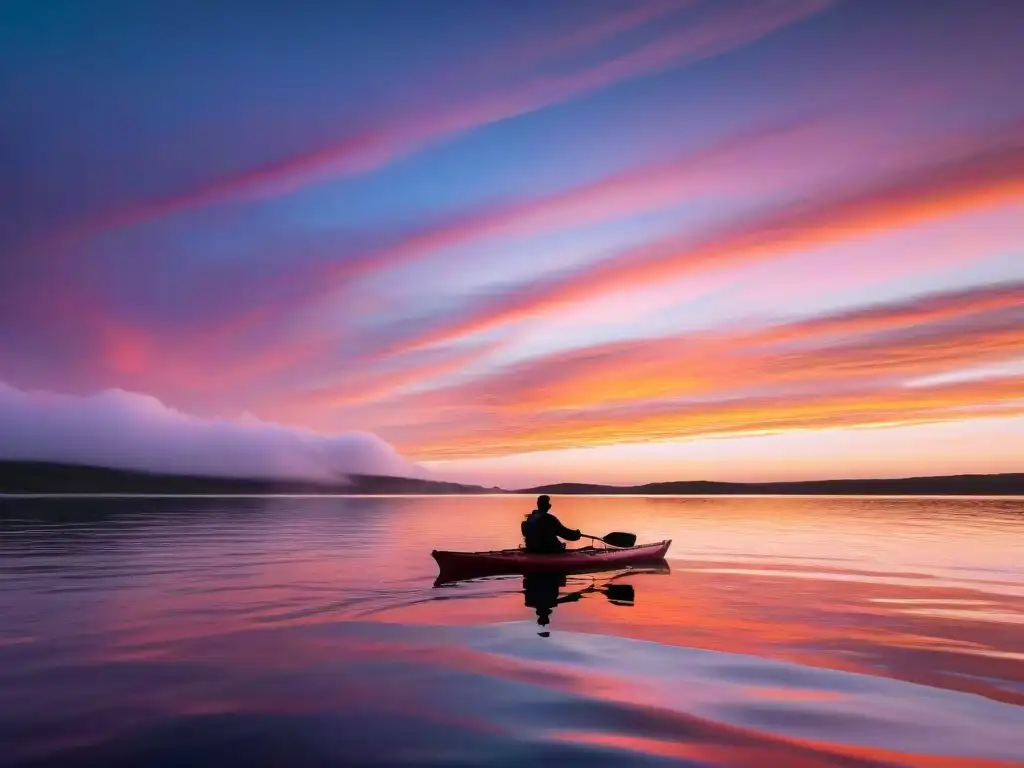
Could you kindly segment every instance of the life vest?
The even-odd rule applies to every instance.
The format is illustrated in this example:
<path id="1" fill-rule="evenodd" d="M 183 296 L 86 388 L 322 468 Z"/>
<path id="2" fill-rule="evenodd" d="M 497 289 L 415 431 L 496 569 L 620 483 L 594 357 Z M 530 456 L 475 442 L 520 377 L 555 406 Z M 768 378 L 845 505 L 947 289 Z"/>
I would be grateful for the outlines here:
<path id="1" fill-rule="evenodd" d="M 521 524 L 521 529 L 525 542 L 525 548 L 532 552 L 558 552 L 564 550 L 564 545 L 559 541 L 557 533 L 558 526 L 555 520 L 549 514 L 535 509 Z"/>

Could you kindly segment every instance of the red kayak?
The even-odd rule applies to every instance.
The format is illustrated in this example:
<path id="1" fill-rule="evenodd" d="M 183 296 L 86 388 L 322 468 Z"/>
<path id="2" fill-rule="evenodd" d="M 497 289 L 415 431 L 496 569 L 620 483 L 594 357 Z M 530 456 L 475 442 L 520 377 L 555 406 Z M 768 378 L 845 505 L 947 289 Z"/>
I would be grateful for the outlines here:
<path id="1" fill-rule="evenodd" d="M 630 565 L 651 563 L 663 560 L 671 544 L 671 539 L 660 542 L 629 547 L 590 547 L 567 550 L 561 553 L 549 554 L 534 554 L 522 549 L 512 549 L 482 552 L 459 552 L 434 550 L 432 554 L 443 576 L 450 577 L 457 574 L 490 575 L 544 573 L 574 573 L 622 568 Z"/>

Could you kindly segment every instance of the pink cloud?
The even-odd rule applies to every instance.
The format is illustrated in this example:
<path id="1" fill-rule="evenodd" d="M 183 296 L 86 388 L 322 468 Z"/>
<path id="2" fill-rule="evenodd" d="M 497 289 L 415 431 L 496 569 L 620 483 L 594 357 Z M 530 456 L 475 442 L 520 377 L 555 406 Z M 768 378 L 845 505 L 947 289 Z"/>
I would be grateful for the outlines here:
<path id="1" fill-rule="evenodd" d="M 792 425 L 801 428 L 922 419 L 936 421 L 972 418 L 963 406 L 987 406 L 974 417 L 997 410 L 1019 411 L 1020 398 L 1004 376 L 983 377 L 959 388 L 905 386 L 923 377 L 1021 357 L 1024 284 L 1011 284 L 946 293 L 766 327 L 676 335 L 642 341 L 610 343 L 536 359 L 488 372 L 464 383 L 380 401 L 377 418 L 381 431 L 416 456 L 482 455 L 621 442 L 648 434 L 710 435 Z"/>
<path id="2" fill-rule="evenodd" d="M 692 272 L 730 268 L 776 260 L 803 250 L 993 207 L 1020 199 L 1024 192 L 1024 151 L 1016 142 L 950 158 L 943 157 L 903 175 L 851 191 L 847 190 L 829 199 L 785 207 L 754 218 L 738 220 L 700 236 L 676 235 L 626 251 L 609 259 L 558 278 L 532 284 L 467 308 L 446 324 L 408 339 L 403 348 L 412 349 L 461 338 L 598 296 L 678 278 Z"/>

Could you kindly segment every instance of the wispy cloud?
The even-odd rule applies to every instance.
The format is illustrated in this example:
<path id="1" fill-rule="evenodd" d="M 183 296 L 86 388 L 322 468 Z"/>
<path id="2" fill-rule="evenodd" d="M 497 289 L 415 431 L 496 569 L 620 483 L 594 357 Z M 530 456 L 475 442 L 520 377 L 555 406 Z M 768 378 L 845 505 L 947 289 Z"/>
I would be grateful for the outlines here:
<path id="1" fill-rule="evenodd" d="M 764 155 L 781 144 L 790 148 L 808 140 L 819 125 L 816 121 L 787 120 L 759 126 L 752 130 L 728 137 L 678 157 L 628 169 L 567 190 L 524 200 L 473 210 L 403 238 L 392 246 L 326 266 L 318 278 L 350 277 L 370 271 L 389 269 L 438 251 L 496 235 L 506 238 L 523 237 L 624 218 L 667 208 L 693 197 L 724 195 L 737 190 L 739 183 L 737 169 L 742 166 L 746 172 L 745 189 L 749 192 L 756 188 L 757 180 L 752 172 Z"/>
<path id="2" fill-rule="evenodd" d="M 650 2 L 641 2 L 590 23 L 582 24 L 572 29 L 562 29 L 556 34 L 509 44 L 498 49 L 486 51 L 474 61 L 473 72 L 474 76 L 502 73 L 517 73 L 551 63 L 613 40 L 621 35 L 643 27 L 657 20 L 663 20 L 682 9 L 699 5 L 702 0 L 657 0 Z"/>
<path id="3" fill-rule="evenodd" d="M 956 364 L 986 359 L 993 353 L 1014 354 L 1015 323 L 1024 306 L 1024 282 L 946 293 L 760 328 L 675 335 L 653 339 L 606 344 L 538 358 L 493 372 L 450 391 L 441 389 L 421 395 L 427 403 L 480 403 L 490 407 L 517 410 L 570 408 L 660 397 L 704 396 L 714 392 L 735 390 L 739 381 L 744 388 L 833 375 L 831 365 L 862 363 L 868 372 L 882 378 L 890 372 L 885 359 L 900 360 L 911 373 L 946 367 L 951 361 L 937 352 L 957 353 Z"/>
<path id="4" fill-rule="evenodd" d="M 272 458 L 291 451 L 311 468 L 333 455 L 313 433 L 364 429 L 413 457 L 493 457 L 552 448 L 616 445 L 603 456 L 632 456 L 626 442 L 962 420 L 1019 412 L 1024 318 L 1024 130 L 1012 85 L 1022 60 L 1011 31 L 1021 13 L 1000 7 L 982 15 L 949 6 L 927 15 L 866 10 L 831 0 L 633 0 L 463 14 L 457 25 L 427 9 L 420 25 L 398 24 L 386 8 L 245 16 L 246 33 L 225 40 L 209 18 L 184 10 L 174 23 L 211 34 L 157 36 L 137 47 L 139 28 L 167 15 L 102 16 L 103 40 L 70 30 L 66 46 L 37 46 L 51 37 L 53 20 L 40 15 L 17 50 L 0 52 L 16 76 L 4 93 L 24 117 L 0 129 L 19 201 L 0 224 L 13 238 L 0 263 L 0 396 L 38 419 L 0 423 L 3 437 L 17 426 L 17 446 L 61 447 L 44 413 L 58 414 L 75 457 L 93 441 L 113 457 L 135 450 L 176 467 L 205 439 L 227 451 L 245 438 L 265 447 L 245 467 L 274 472 Z M 122 432 L 141 425 L 175 450 L 97 433 L 101 412 Z M 1003 440 L 1016 424 L 1007 418 L 941 429 Z M 766 443 L 811 446 L 817 438 L 788 435 Z M 97 57 L 116 66 L 80 70 L 78 62 Z M 274 422 L 249 432 L 243 412 Z"/>
<path id="5" fill-rule="evenodd" d="M 788 154 L 822 141 L 825 131 L 820 120 L 790 119 L 767 123 L 672 158 L 634 167 L 555 193 L 474 208 L 398 237 L 387 246 L 348 254 L 340 258 L 325 258 L 266 279 L 264 285 L 254 287 L 261 299 L 283 284 L 291 287 L 281 298 L 264 300 L 258 312 L 268 323 L 330 295 L 361 277 L 385 271 L 434 256 L 449 249 L 494 238 L 503 240 L 525 238 L 591 225 L 604 224 L 633 216 L 666 209 L 692 199 L 729 195 L 741 189 L 748 195 L 759 189 L 759 179 L 764 187 L 781 184 L 780 180 L 757 170 L 766 164 L 775 166 L 774 150 Z"/>
<path id="6" fill-rule="evenodd" d="M 776 0 L 770 3 L 751 3 L 724 11 L 712 3 L 701 16 L 679 29 L 666 25 L 661 33 L 629 51 L 569 74 L 540 76 L 432 111 L 381 124 L 314 151 L 266 164 L 197 189 L 140 203 L 85 223 L 64 235 L 73 238 L 139 224 L 214 204 L 281 196 L 321 181 L 368 172 L 437 143 L 487 125 L 523 115 L 659 71 L 722 55 L 817 13 L 830 6 L 832 0 Z M 624 17 L 602 22 L 595 28 L 574 33 L 579 46 L 600 41 L 642 24 L 675 7 L 666 3 L 648 11 L 630 10 Z M 560 55 L 573 46 L 550 44 L 548 55 Z"/>
<path id="7" fill-rule="evenodd" d="M 810 338 L 823 341 L 933 324 L 942 327 L 945 322 L 1007 310 L 1018 310 L 1024 307 L 1024 283 L 1018 282 L 976 287 L 922 296 L 894 303 L 871 305 L 803 321 L 773 326 L 750 334 L 749 340 L 763 343 L 798 341 Z"/>
<path id="8" fill-rule="evenodd" d="M 339 382 L 303 392 L 295 395 L 304 410 L 315 408 L 327 409 L 351 406 L 391 396 L 407 387 L 427 385 L 432 381 L 447 374 L 461 370 L 493 354 L 495 347 L 489 344 L 478 344 L 465 348 L 425 350 L 421 353 L 399 358 L 393 365 L 346 372 Z"/>
<path id="9" fill-rule="evenodd" d="M 685 233 L 635 248 L 554 279 L 528 284 L 468 305 L 462 313 L 406 341 L 405 348 L 411 349 L 457 339 L 602 295 L 679 277 L 691 272 L 735 268 L 788 256 L 794 253 L 984 209 L 1020 200 L 1024 194 L 1024 149 L 1017 141 L 1005 146 L 988 148 L 956 158 L 945 158 L 912 173 L 824 200 L 784 208 L 752 218 L 738 220 L 697 237 Z"/>
<path id="10" fill-rule="evenodd" d="M 994 385 L 997 375 L 960 386 L 906 387 L 906 383 L 934 374 L 1020 357 L 1024 342 L 1024 282 L 940 294 L 774 326 L 673 336 L 637 342 L 609 344 L 553 355 L 500 369 L 453 387 L 441 387 L 389 403 L 399 420 L 387 433 L 411 453 L 420 457 L 497 455 L 506 451 L 616 443 L 639 438 L 642 430 L 659 437 L 747 433 L 775 427 L 812 428 L 833 424 L 866 425 L 968 417 L 960 408 L 984 402 L 988 408 L 1024 409 L 1024 402 L 1011 386 Z"/>
<path id="11" fill-rule="evenodd" d="M 575 413 L 560 412 L 555 419 L 541 415 L 504 422 L 476 414 L 472 428 L 446 429 L 444 424 L 424 422 L 394 432 L 406 451 L 422 460 L 489 457 L 528 452 L 686 438 L 703 438 L 780 433 L 792 430 L 905 426 L 996 416 L 1024 416 L 1024 402 L 1019 395 L 1024 386 L 1024 377 L 1015 376 L 909 390 L 901 387 L 864 386 L 833 394 L 822 389 L 759 397 L 739 397 L 725 401 L 690 403 L 651 403 L 617 411 L 607 409 Z"/>
<path id="12" fill-rule="evenodd" d="M 919 167 L 912 173 L 796 208 L 788 207 L 721 226 L 703 234 L 686 235 L 634 249 L 555 279 L 526 284 L 506 292 L 476 297 L 443 313 L 382 329 L 361 330 L 335 323 L 319 328 L 298 329 L 283 322 L 282 312 L 302 309 L 310 298 L 332 287 L 327 271 L 312 279 L 318 265 L 304 270 L 299 278 L 283 273 L 264 287 L 248 285 L 246 295 L 255 305 L 221 323 L 205 322 L 200 333 L 179 334 L 120 316 L 114 307 L 76 295 L 74 283 L 63 283 L 46 296 L 48 324 L 77 334 L 76 357 L 62 360 L 63 375 L 82 387 L 115 385 L 152 393 L 186 408 L 204 398 L 211 413 L 223 408 L 255 407 L 294 396 L 303 423 L 315 423 L 311 408 L 336 409 L 374 403 L 408 387 L 421 387 L 485 360 L 494 348 L 475 340 L 467 350 L 462 343 L 482 331 L 515 332 L 517 322 L 627 289 L 694 272 L 723 272 L 784 257 L 823 244 L 848 241 L 922 222 L 935 221 L 1019 199 L 1024 192 L 1024 162 L 1020 145 L 1010 142 Z M 644 167 L 562 193 L 518 204 L 480 210 L 403 239 L 394 248 L 368 254 L 366 269 L 385 269 L 449 243 L 467 241 L 492 231 L 529 233 L 653 205 L 687 190 L 693 179 L 711 178 L 765 144 L 786 147 L 816 132 L 813 123 L 795 123 L 735 136 L 669 164 Z M 642 380 L 623 381 L 607 373 L 580 384 L 566 378 L 565 389 L 578 401 L 592 404 L 661 393 L 673 386 L 681 392 L 700 392 L 717 385 L 717 368 L 729 362 L 706 349 L 706 341 L 692 338 L 637 345 L 629 361 L 619 361 L 621 371 L 660 370 Z M 857 314 L 809 320 L 811 335 L 863 333 L 873 323 L 890 326 L 889 307 L 878 318 Z M 920 323 L 962 311 L 952 297 L 948 307 L 926 301 L 897 309 Z M 602 369 L 605 350 L 588 350 L 556 360 L 551 370 Z M 505 372 L 525 394 L 549 384 L 547 367 Z M 664 361 L 691 359 L 690 349 L 704 361 L 683 375 L 665 371 Z M 779 341 L 806 339 L 808 332 L 798 324 L 769 328 Z M 976 299 L 994 309 L 1017 299 L 998 290 Z M 479 402 L 498 398 L 505 387 L 497 384 L 493 390 L 465 394 Z M 905 272 L 922 256 L 903 251 L 897 261 Z M 18 384 L 46 380 L 9 374 Z M 339 382 L 311 391 L 308 383 L 330 381 Z M 531 398 L 512 399 L 528 410 Z M 962 259 L 975 258 L 972 249 L 964 249 Z"/>

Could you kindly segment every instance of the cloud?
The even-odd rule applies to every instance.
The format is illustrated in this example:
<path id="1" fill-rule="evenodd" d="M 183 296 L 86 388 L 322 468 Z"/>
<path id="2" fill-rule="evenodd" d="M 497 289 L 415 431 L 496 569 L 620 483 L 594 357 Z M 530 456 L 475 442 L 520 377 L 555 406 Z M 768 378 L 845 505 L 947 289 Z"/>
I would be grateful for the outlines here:
<path id="1" fill-rule="evenodd" d="M 751 218 L 737 220 L 699 236 L 677 235 L 631 249 L 553 279 L 525 284 L 493 298 L 467 305 L 462 313 L 407 339 L 403 347 L 411 349 L 454 340 L 613 292 L 649 285 L 697 271 L 718 270 L 778 259 L 800 251 L 1019 201 L 1024 193 L 1024 149 L 1016 139 L 1008 143 L 952 157 L 943 157 L 906 175 L 817 202 L 783 208 Z"/>
<path id="2" fill-rule="evenodd" d="M 852 426 L 969 418 L 967 406 L 1007 408 L 1024 408 L 1020 393 L 1004 383 L 1017 380 L 995 374 L 955 387 L 921 386 L 920 379 L 1019 359 L 1024 345 L 1024 282 L 933 294 L 780 324 L 718 330 L 599 345 L 550 355 L 498 369 L 458 385 L 429 390 L 378 404 L 382 412 L 393 410 L 391 425 L 381 423 L 380 431 L 417 458 L 467 457 L 546 448 L 605 444 L 640 439 L 646 434 L 663 437 L 746 433 L 772 429 L 801 429 L 843 424 Z"/>
<path id="3" fill-rule="evenodd" d="M 482 72 L 506 72 L 519 70 L 559 59 L 613 39 L 622 34 L 639 28 L 689 6 L 697 5 L 702 0 L 662 0 L 654 2 L 640 3 L 608 15 L 589 24 L 581 24 L 573 29 L 561 30 L 557 34 L 530 40 L 504 48 L 485 51 L 474 62 L 474 71 L 478 74 Z"/>
<path id="4" fill-rule="evenodd" d="M 369 172 L 430 146 L 487 125 L 520 116 L 650 74 L 727 53 L 828 8 L 832 0 L 778 0 L 772 3 L 749 4 L 725 13 L 716 8 L 681 29 L 668 30 L 632 50 L 568 74 L 537 76 L 520 84 L 488 91 L 483 95 L 418 115 L 404 115 L 398 120 L 383 123 L 312 152 L 266 164 L 188 192 L 140 203 L 87 222 L 64 235 L 71 239 L 135 225 L 218 203 L 277 197 L 326 180 Z M 631 11 L 620 21 L 603 22 L 596 30 L 574 32 L 573 39 L 580 45 L 599 42 L 616 33 L 639 25 L 674 7 L 666 4 L 646 13 Z M 552 45 L 549 54 L 561 55 L 574 46 Z"/>
<path id="5" fill-rule="evenodd" d="M 339 381 L 307 390 L 295 397 L 294 402 L 300 406 L 299 410 L 321 410 L 352 406 L 384 398 L 409 387 L 421 385 L 446 374 L 452 373 L 485 359 L 494 352 L 495 346 L 484 344 L 461 349 L 436 348 L 419 352 L 394 360 L 392 364 L 379 369 L 349 370 Z"/>
<path id="6" fill-rule="evenodd" d="M 495 237 L 506 241 L 613 221 L 669 208 L 691 198 L 741 191 L 747 195 L 758 189 L 758 178 L 778 188 L 781 184 L 780 174 L 761 172 L 773 148 L 792 150 L 799 146 L 806 158 L 808 145 L 825 137 L 820 120 L 786 119 L 765 123 L 672 158 L 634 167 L 547 195 L 483 205 L 394 237 L 388 245 L 356 251 L 346 243 L 347 235 L 334 244 L 334 250 L 353 251 L 342 257 L 318 258 L 253 280 L 248 270 L 237 275 L 246 282 L 246 301 L 258 308 L 247 313 L 254 323 L 273 329 L 282 318 L 333 297 L 360 277 L 397 268 L 456 247 Z M 225 336 L 231 323 L 220 323 Z M 351 303 L 355 291 L 350 291 L 345 303 Z M 769 157 L 766 164 L 774 166 L 777 161 Z M 316 251 L 330 250 L 322 244 Z"/>
<path id="7" fill-rule="evenodd" d="M 0 381 L 0 459 L 53 461 L 162 472 L 215 476 L 338 481 L 347 473 L 426 477 L 426 470 L 404 459 L 388 444 L 371 433 L 355 432 L 327 435 L 263 421 L 249 415 L 237 420 L 203 420 L 168 407 L 155 397 L 113 389 L 86 396 L 73 396 L 40 391 L 23 391 Z"/>
<path id="8" fill-rule="evenodd" d="M 635 167 L 564 190 L 537 197 L 495 204 L 471 210 L 400 238 L 387 247 L 325 263 L 311 275 L 320 291 L 330 290 L 335 282 L 371 272 L 390 269 L 442 250 L 490 237 L 525 237 L 606 222 L 670 208 L 689 198 L 743 190 L 749 194 L 758 180 L 757 168 L 765 162 L 760 158 L 783 142 L 789 149 L 807 145 L 821 127 L 820 121 L 789 119 L 766 123 L 736 135 L 731 135 L 683 155 Z"/>
<path id="9" fill-rule="evenodd" d="M 968 289 L 931 294 L 902 301 L 871 305 L 796 322 L 773 326 L 757 333 L 758 340 L 783 342 L 815 337 L 841 336 L 888 331 L 896 328 L 948 321 L 981 313 L 1017 309 L 1024 307 L 1024 282 L 1010 282 L 1001 284 L 973 287 Z"/>
<path id="10" fill-rule="evenodd" d="M 470 428 L 444 432 L 446 422 L 423 423 L 407 430 L 408 450 L 423 460 L 478 458 L 551 450 L 690 438 L 774 434 L 797 430 L 919 425 L 997 416 L 1024 416 L 1024 376 L 1007 376 L 996 379 L 914 389 L 866 384 L 831 392 L 817 384 L 813 390 L 762 396 L 747 396 L 711 402 L 648 402 L 615 409 L 601 408 L 553 414 L 520 415 L 513 423 L 478 414 Z"/>

